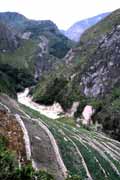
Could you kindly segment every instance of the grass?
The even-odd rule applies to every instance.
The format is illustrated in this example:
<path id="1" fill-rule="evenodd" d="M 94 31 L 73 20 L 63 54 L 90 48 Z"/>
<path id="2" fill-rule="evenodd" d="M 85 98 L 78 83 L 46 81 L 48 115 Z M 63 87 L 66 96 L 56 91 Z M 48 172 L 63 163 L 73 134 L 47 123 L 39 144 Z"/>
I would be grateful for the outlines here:
<path id="1" fill-rule="evenodd" d="M 13 52 L 3 53 L 0 54 L 0 63 L 5 64 L 10 64 L 10 65 L 19 69 L 25 69 L 29 72 L 31 73 L 32 72 L 33 74 L 34 70 L 33 68 L 34 62 L 34 58 L 37 46 L 37 41 L 33 40 L 28 40 L 24 42 L 23 43 L 23 44 Z"/>
<path id="2" fill-rule="evenodd" d="M 78 175 L 84 180 L 86 177 L 86 172 L 84 167 L 82 161 L 81 157 L 79 156 L 75 146 L 76 143 L 76 145 L 83 157 L 90 173 L 94 180 L 98 180 L 98 178 L 101 180 L 115 180 L 120 178 L 114 170 L 108 161 L 95 149 L 91 146 L 90 142 L 94 143 L 95 138 L 101 145 L 104 141 L 107 145 L 107 143 L 112 142 L 112 139 L 109 140 L 105 138 L 105 136 L 102 137 L 97 133 L 93 131 L 89 131 L 83 128 L 84 127 L 76 128 L 75 125 L 74 120 L 70 118 L 62 118 L 54 120 L 53 120 L 42 115 L 40 113 L 22 105 L 23 110 L 32 117 L 35 118 L 41 119 L 43 123 L 47 125 L 47 126 L 54 136 L 56 140 L 58 145 L 64 162 L 68 170 L 71 175 Z M 107 157 L 112 161 L 115 166 L 119 169 L 119 165 L 113 158 L 109 157 L 109 153 L 105 152 Z M 100 164 L 105 171 L 108 177 L 106 179 L 106 177 L 103 171 L 100 166 Z M 100 149 L 100 151 L 105 151 L 102 149 Z M 98 159 L 99 163 L 95 160 Z M 71 143 L 74 142 L 75 144 Z"/>
<path id="3" fill-rule="evenodd" d="M 16 97 L 15 88 L 14 90 L 14 85 L 9 77 L 4 73 L 0 71 L 0 93 L 3 92 L 1 93 L 5 93 L 11 96 L 12 97 Z"/>
<path id="4" fill-rule="evenodd" d="M 104 19 L 95 25 L 91 27 L 91 28 L 86 31 L 85 32 L 82 36 L 81 40 L 82 42 L 86 42 L 91 39 L 96 39 L 102 35 L 107 33 L 111 31 L 111 30 L 115 25 L 119 25 L 120 17 L 120 9 L 119 9 L 115 11 L 108 16 Z"/>
<path id="5" fill-rule="evenodd" d="M 91 176 L 94 177 L 95 180 L 97 180 L 98 176 L 100 180 L 104 180 L 105 177 L 104 176 L 103 172 L 100 171 L 100 168 L 97 162 L 96 163 L 95 154 L 89 149 L 91 148 L 86 149 L 79 141 L 74 140 L 78 146 L 80 150 L 82 155 L 84 158 L 89 170 L 90 173 L 91 171 Z"/>
<path id="6" fill-rule="evenodd" d="M 3 180 L 21 180 L 25 179 L 28 180 L 32 180 L 37 178 L 39 180 L 54 180 L 53 176 L 48 173 L 44 171 L 36 171 L 32 168 L 31 164 L 22 165 L 20 168 L 16 159 L 15 154 L 7 149 L 7 144 L 6 146 L 7 141 L 4 137 L 0 137 L 0 179 Z"/>
<path id="7" fill-rule="evenodd" d="M 104 169 L 105 169 L 109 179 L 111 180 L 115 180 L 120 178 L 119 177 L 110 165 L 108 161 L 101 157 L 97 151 L 93 149 L 92 150 L 92 151 L 102 165 Z"/>
<path id="8" fill-rule="evenodd" d="M 68 117 L 60 117 L 62 118 L 58 118 L 57 121 L 59 121 L 61 123 L 67 124 L 75 127 L 76 126 L 75 121 L 75 119 Z"/>

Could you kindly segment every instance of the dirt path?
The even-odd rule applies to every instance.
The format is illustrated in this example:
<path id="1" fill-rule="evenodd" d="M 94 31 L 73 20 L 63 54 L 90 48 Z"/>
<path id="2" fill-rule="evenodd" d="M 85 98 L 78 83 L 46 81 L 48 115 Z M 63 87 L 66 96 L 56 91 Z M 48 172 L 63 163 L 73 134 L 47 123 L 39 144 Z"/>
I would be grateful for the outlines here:
<path id="1" fill-rule="evenodd" d="M 25 127 L 25 126 L 21 118 L 17 113 L 16 116 L 15 114 L 16 119 L 20 125 L 24 135 L 24 139 L 26 151 L 27 159 L 28 160 L 32 159 L 31 158 L 31 152 L 30 141 L 27 130 Z"/>
<path id="2" fill-rule="evenodd" d="M 44 169 L 48 171 L 50 173 L 54 175 L 56 180 L 64 180 L 67 176 L 67 170 L 65 166 L 61 156 L 59 150 L 58 146 L 54 137 L 47 127 L 42 122 L 42 120 L 38 119 L 33 119 L 25 113 L 21 111 L 21 110 L 18 105 L 17 107 L 17 101 L 16 104 L 12 102 L 10 106 L 10 104 L 9 97 L 6 97 L 6 99 L 2 97 L 0 97 L 1 102 L 1 106 L 2 106 L 8 111 L 14 114 L 16 118 L 16 119 L 19 123 L 24 134 L 24 140 L 25 142 L 27 159 L 31 159 L 32 161 L 33 167 L 36 169 Z M 19 107 L 18 108 L 18 109 L 15 108 Z"/>
<path id="3" fill-rule="evenodd" d="M 27 87 L 24 92 L 20 93 L 18 93 L 18 102 L 31 108 L 50 118 L 55 119 L 59 118 L 60 117 L 60 113 L 63 113 L 63 111 L 61 107 L 58 103 L 55 103 L 51 106 L 40 105 L 32 101 L 32 97 L 28 96 L 29 92 L 29 90 Z"/>
<path id="4" fill-rule="evenodd" d="M 36 119 L 31 119 L 31 120 L 23 116 L 22 117 L 22 121 L 23 121 L 28 132 L 29 137 L 30 139 L 31 149 L 32 161 L 35 168 L 36 166 L 36 169 L 45 169 L 50 173 L 54 175 L 57 180 L 64 180 L 67 175 L 67 170 L 63 162 L 59 152 L 58 147 L 55 140 L 53 136 L 46 126 L 41 123 L 43 122 L 41 122 Z"/>

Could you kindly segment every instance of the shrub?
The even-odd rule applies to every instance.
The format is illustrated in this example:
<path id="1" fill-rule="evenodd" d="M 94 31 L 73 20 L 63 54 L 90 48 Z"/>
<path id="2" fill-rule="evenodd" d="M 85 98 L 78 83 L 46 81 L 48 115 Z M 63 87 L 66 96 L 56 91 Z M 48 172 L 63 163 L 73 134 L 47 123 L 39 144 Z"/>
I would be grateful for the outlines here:
<path id="1" fill-rule="evenodd" d="M 34 77 L 30 74 L 29 73 L 22 70 L 18 70 L 18 69 L 11 66 L 7 64 L 1 64 L 0 67 L 0 72 L 5 75 L 3 76 L 6 77 L 6 83 L 7 81 L 10 85 L 11 86 L 11 83 L 14 90 L 15 91 L 17 92 L 25 90 L 23 89 L 27 87 L 28 87 L 34 84 L 35 84 L 34 79 Z M 2 83 L 1 80 L 0 83 Z M 9 88 L 11 89 L 11 87 Z"/>
<path id="2" fill-rule="evenodd" d="M 71 176 L 66 179 L 67 180 L 82 180 L 80 176 L 76 175 L 72 176 Z"/>
<path id="3" fill-rule="evenodd" d="M 31 164 L 25 165 L 20 168 L 19 167 L 16 159 L 14 154 L 7 150 L 6 148 L 7 142 L 5 138 L 4 137 L 0 137 L 0 180 L 32 180 L 54 180 L 53 176 L 48 173 L 44 171 L 36 171 L 33 169 Z"/>

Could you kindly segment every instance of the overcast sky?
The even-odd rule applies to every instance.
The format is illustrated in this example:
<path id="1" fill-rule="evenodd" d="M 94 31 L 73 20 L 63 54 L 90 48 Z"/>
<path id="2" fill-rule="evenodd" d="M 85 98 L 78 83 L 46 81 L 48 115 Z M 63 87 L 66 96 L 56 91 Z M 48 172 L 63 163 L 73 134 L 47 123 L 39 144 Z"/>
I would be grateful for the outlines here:
<path id="1" fill-rule="evenodd" d="M 0 0 L 0 12 L 9 11 L 13 11 L 21 13 L 24 15 L 29 18 L 42 20 L 47 19 L 49 19 L 53 21 L 57 24 L 60 29 L 66 29 L 71 26 L 71 25 L 77 21 L 90 17 L 100 14 L 104 12 L 109 12 L 114 10 L 120 8 L 120 0 Z"/>

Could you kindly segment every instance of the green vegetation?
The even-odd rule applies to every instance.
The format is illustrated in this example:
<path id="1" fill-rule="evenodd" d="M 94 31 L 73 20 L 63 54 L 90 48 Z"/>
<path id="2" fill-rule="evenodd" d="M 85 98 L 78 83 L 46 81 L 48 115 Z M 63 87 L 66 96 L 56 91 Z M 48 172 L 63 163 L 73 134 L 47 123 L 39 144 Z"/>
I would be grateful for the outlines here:
<path id="1" fill-rule="evenodd" d="M 28 73 L 33 74 L 34 72 L 34 62 L 35 54 L 37 46 L 37 41 L 33 40 L 28 40 L 23 42 L 22 43 L 18 49 L 17 47 L 17 49 L 13 51 L 15 52 L 10 52 L 0 53 L 0 64 L 8 64 L 18 69 L 26 70 Z"/>
<path id="2" fill-rule="evenodd" d="M 51 175 L 44 171 L 36 171 L 32 168 L 31 164 L 25 165 L 20 168 L 19 167 L 16 159 L 14 154 L 8 150 L 7 151 L 6 145 L 7 147 L 7 142 L 4 137 L 0 137 L 0 179 L 3 180 L 3 179 L 8 180 L 33 180 L 37 178 L 37 180 L 54 180 L 54 179 Z"/>
<path id="3" fill-rule="evenodd" d="M 63 58 L 71 46 L 71 42 L 61 35 L 55 27 L 48 21 L 47 24 L 43 23 L 39 24 L 36 22 L 29 22 L 24 29 L 32 32 L 31 38 L 28 40 L 21 41 L 20 47 L 11 52 L 1 52 L 0 57 L 0 91 L 8 94 L 14 97 L 17 91 L 22 91 L 25 87 L 33 85 L 34 81 L 32 76 L 35 71 L 35 65 L 36 55 L 38 48 L 38 36 L 45 36 L 48 41 L 48 50 L 47 54 L 49 61 L 56 64 L 54 71 L 41 78 L 39 83 L 31 92 L 35 101 L 42 104 L 50 105 L 55 102 L 59 102 L 65 111 L 69 109 L 75 101 L 79 101 L 80 104 L 74 117 L 79 117 L 83 110 L 84 106 L 88 104 L 93 106 L 96 110 L 95 114 L 93 118 L 103 125 L 103 129 L 110 135 L 120 141 L 120 89 L 119 85 L 103 97 L 91 98 L 86 98 L 83 94 L 83 85 L 81 80 L 84 73 L 89 73 L 89 66 L 93 63 L 96 56 L 93 56 L 100 52 L 97 48 L 100 44 L 103 37 L 112 31 L 114 26 L 119 25 L 120 19 L 120 10 L 117 10 L 98 24 L 87 30 L 83 35 L 78 46 L 73 51 L 70 58 L 63 59 L 62 63 L 54 61 L 51 57 L 54 56 L 58 58 Z M 49 119 L 35 111 L 24 106 L 21 106 L 25 112 L 29 114 L 33 118 L 37 118 L 42 122 L 46 124 L 56 139 L 58 145 L 65 164 L 71 176 L 66 180 L 78 180 L 87 178 L 86 170 L 83 163 L 83 159 L 91 175 L 94 180 L 105 180 L 103 179 L 114 180 L 119 179 L 120 177 L 111 164 L 113 163 L 118 170 L 120 166 L 119 159 L 120 161 L 120 144 L 115 141 L 95 132 L 90 130 L 88 131 L 82 127 L 76 129 L 74 119 L 70 118 L 60 118 L 56 120 Z M 1 140 L 0 153 L 0 165 L 2 170 L 0 175 L 3 179 L 6 173 L 10 180 L 17 180 L 24 179 L 24 177 L 32 180 L 36 176 L 41 179 L 48 179 L 52 178 L 51 175 L 46 174 L 46 172 L 39 172 L 39 174 L 32 169 L 31 165 L 25 166 L 19 169 L 15 158 L 5 147 L 4 143 Z M 89 82 L 88 86 L 91 86 Z"/>
<path id="4" fill-rule="evenodd" d="M 68 51 L 73 45 L 73 43 L 63 35 L 61 33 L 53 22 L 49 21 L 39 21 L 29 20 L 23 16 L 17 13 L 1 13 L 0 17 L 3 23 L 0 22 L 1 26 L 0 27 L 0 54 L 0 71 L 1 75 L 0 86 L 0 91 L 8 94 L 13 97 L 15 97 L 16 91 L 22 91 L 25 87 L 33 85 L 33 77 L 36 72 L 40 71 L 43 73 L 47 71 L 52 68 L 56 61 L 64 57 Z M 25 32 L 31 32 L 29 39 L 24 39 L 24 40 L 20 37 L 20 33 L 24 33 Z M 44 44 L 48 50 L 45 54 L 41 51 L 40 42 Z M 42 54 L 42 58 L 38 57 L 41 52 Z M 16 33 L 10 28 L 13 27 Z M 41 64 L 41 58 L 43 62 Z M 39 64 L 39 69 L 37 68 Z M 14 18 L 14 23 L 13 21 Z M 38 75 L 39 77 L 39 72 Z"/>
<path id="5" fill-rule="evenodd" d="M 75 83 L 68 82 L 70 81 L 62 75 L 58 76 L 57 77 L 54 73 L 52 76 L 47 76 L 40 80 L 39 84 L 35 88 L 32 93 L 33 94 L 33 98 L 36 102 L 48 105 L 54 104 L 52 103 L 56 102 L 60 103 L 60 104 L 65 111 L 71 107 L 74 101 L 82 101 L 83 99 L 83 97 L 80 92 Z"/>
<path id="6" fill-rule="evenodd" d="M 0 137 L 0 170 L 1 168 L 0 175 L 0 179 L 3 180 L 3 179 L 8 180 L 36 180 L 54 180 L 53 176 L 48 173 L 47 172 L 42 170 L 38 171 L 35 171 L 32 167 L 30 163 L 26 165 L 22 165 L 21 169 L 20 167 L 19 169 L 18 163 L 15 157 L 15 154 L 14 154 L 7 149 L 7 141 L 4 137 Z M 78 176 L 70 176 L 65 180 L 80 180 L 80 177 Z"/>
<path id="7" fill-rule="evenodd" d="M 64 36 L 61 34 L 60 34 L 56 36 L 56 40 L 55 38 L 54 40 L 51 44 L 50 42 L 50 51 L 49 49 L 50 55 L 51 53 L 54 57 L 55 56 L 59 58 L 63 58 L 74 44 L 73 43 L 73 42 L 69 40 Z"/>
<path id="8" fill-rule="evenodd" d="M 9 95 L 14 98 L 15 96 L 16 98 L 16 94 L 13 82 L 12 83 L 12 79 L 3 72 L 0 71 L 0 93 L 3 92 L 1 93 L 5 93 Z"/>
<path id="9" fill-rule="evenodd" d="M 27 72 L 23 70 L 18 70 L 18 69 L 11 66 L 7 64 L 1 64 L 0 67 L 0 71 L 4 73 L 9 77 L 10 77 L 11 81 L 14 85 L 15 89 L 16 92 L 21 91 L 26 87 L 32 86 L 34 83 L 34 77 L 30 74 Z"/>
<path id="10" fill-rule="evenodd" d="M 94 119 L 98 120 L 98 122 L 100 122 L 103 126 L 104 130 L 108 133 L 114 138 L 120 140 L 119 134 L 120 132 L 120 124 L 119 120 L 120 114 L 120 88 L 118 87 L 119 88 L 114 88 L 109 94 L 105 96 L 102 102 L 105 105 L 102 105 L 98 112 L 95 115 Z"/>
<path id="11" fill-rule="evenodd" d="M 59 118 L 56 120 L 62 123 L 70 125 L 74 127 L 75 127 L 76 123 L 75 125 L 75 119 L 74 119 L 70 117 L 63 117 Z"/>
<path id="12" fill-rule="evenodd" d="M 82 35 L 81 42 L 84 43 L 90 41 L 88 40 L 93 40 L 97 39 L 101 36 L 106 35 L 104 34 L 109 33 L 114 26 L 119 25 L 120 17 L 120 9 L 119 9 L 115 11 L 108 16 L 104 19 L 95 25 L 90 28 L 91 29 L 86 30 L 84 34 Z"/>
<path id="13" fill-rule="evenodd" d="M 26 72 L 23 70 L 18 70 L 18 69 L 11 66 L 7 64 L 1 64 L 0 67 L 0 92 L 5 93 L 9 95 L 14 98 L 16 97 L 16 93 L 20 91 L 23 91 L 25 87 L 27 87 L 31 86 L 35 84 L 34 79 L 34 77 L 30 74 Z"/>
<path id="14" fill-rule="evenodd" d="M 79 177 L 81 176 L 74 175 L 76 176 L 71 176 L 66 179 L 67 180 L 83 180 Z"/>
<path id="15" fill-rule="evenodd" d="M 52 96 L 49 90 L 49 86 L 52 89 L 54 97 L 51 102 L 53 103 L 55 101 L 59 102 L 65 111 L 69 109 L 75 101 L 81 102 L 75 114 L 75 118 L 80 116 L 85 105 L 89 104 L 93 106 L 97 110 L 94 116 L 94 120 L 95 120 L 102 124 L 104 129 L 107 133 L 109 132 L 112 137 L 119 139 L 120 129 L 119 116 L 120 118 L 120 91 L 119 89 L 120 85 L 119 78 L 116 77 L 118 81 L 114 86 L 113 80 L 114 82 L 114 76 L 112 80 L 112 75 L 109 83 L 109 79 L 106 74 L 101 78 L 108 78 L 104 83 L 113 84 L 110 88 L 103 84 L 105 88 L 105 93 L 103 93 L 103 97 L 92 98 L 87 97 L 87 99 L 84 95 L 83 90 L 85 90 L 85 86 L 89 88 L 95 81 L 93 77 L 91 84 L 89 83 L 84 84 L 85 82 L 82 78 L 83 76 L 86 80 L 86 76 L 91 79 L 92 74 L 96 73 L 97 77 L 97 68 L 99 69 L 100 65 L 97 64 L 103 64 L 104 62 L 105 66 L 110 60 L 114 59 L 113 56 L 115 57 L 120 56 L 116 53 L 114 55 L 113 50 L 108 49 L 108 51 L 101 46 L 106 36 L 108 43 L 112 35 L 112 31 L 114 35 L 114 31 L 119 32 L 119 27 L 120 17 L 120 9 L 118 9 L 97 24 L 92 27 L 84 32 L 84 33 L 81 37 L 80 41 L 77 46 L 71 52 L 70 57 L 66 57 L 65 62 L 61 63 L 62 64 L 57 64 L 56 70 L 47 75 L 47 77 L 40 81 L 38 86 L 34 89 L 33 94 L 34 100 L 41 103 L 41 98 L 43 103 L 47 104 Z M 66 79 L 66 83 L 63 85 L 59 77 L 63 77 L 64 74 L 64 79 Z M 116 65 L 117 61 L 119 62 L 119 57 L 118 60 L 112 62 Z M 105 52 L 102 57 L 102 47 Z M 58 78 L 58 84 L 53 82 Z M 116 48 L 120 48 L 118 44 L 115 44 Z M 107 90 L 110 91 L 108 95 L 106 94 Z M 119 68 L 116 73 L 119 75 Z M 60 88 L 56 92 L 57 87 L 62 87 Z M 114 72 L 114 68 L 111 68 L 113 72 Z M 106 72 L 110 70 L 106 69 Z M 114 42 L 117 43 L 117 40 Z M 58 85 L 62 84 L 62 86 Z"/>
<path id="16" fill-rule="evenodd" d="M 118 142 L 111 139 L 107 139 L 107 137 L 103 135 L 99 134 L 94 131 L 87 130 L 82 127 L 78 128 L 75 127 L 74 123 L 71 123 L 72 119 L 71 118 L 69 123 L 69 118 L 62 118 L 54 120 L 48 118 L 38 112 L 31 109 L 22 105 L 21 104 L 21 108 L 28 114 L 33 118 L 37 118 L 38 119 L 47 126 L 54 136 L 56 140 L 58 145 L 64 162 L 67 168 L 70 175 L 68 179 L 73 180 L 83 180 L 87 178 L 86 172 L 82 162 L 81 156 L 84 158 L 86 164 L 91 175 L 94 180 L 98 180 L 98 178 L 101 180 L 107 179 L 110 180 L 114 180 L 119 179 L 119 176 L 113 168 L 111 164 L 111 162 L 114 164 L 117 169 L 119 169 L 120 165 L 119 161 L 116 160 L 119 159 L 118 154 L 113 150 L 119 151 L 120 146 Z M 112 155 L 110 156 L 113 152 L 117 155 L 115 160 Z M 82 153 L 80 157 L 79 153 Z M 106 156 L 107 158 L 105 158 L 105 154 Z M 108 157 L 109 160 L 107 160 Z"/>
<path id="17" fill-rule="evenodd" d="M 49 54 L 61 59 L 62 58 L 65 56 L 70 49 L 70 48 L 74 46 L 74 43 L 66 37 L 61 33 L 60 33 L 55 24 L 50 21 L 46 21 L 39 24 L 36 20 L 36 22 L 29 24 L 29 22 L 25 30 L 31 32 L 32 32 L 32 34 L 31 38 L 34 39 L 38 39 L 39 36 L 45 36 L 49 41 L 48 46 Z"/>
<path id="18" fill-rule="evenodd" d="M 49 82 L 49 84 L 47 86 L 46 92 L 45 92 L 41 90 L 41 93 L 39 94 L 43 93 L 43 95 L 41 96 L 38 97 L 40 98 L 35 99 L 35 96 L 34 98 L 36 102 L 38 102 L 48 105 L 53 104 L 54 101 L 58 101 L 58 96 L 62 88 L 64 88 L 67 83 L 66 79 L 63 78 L 65 77 L 56 78 L 58 77 L 56 77 L 53 82 Z M 43 90 L 43 87 L 42 88 Z"/>

